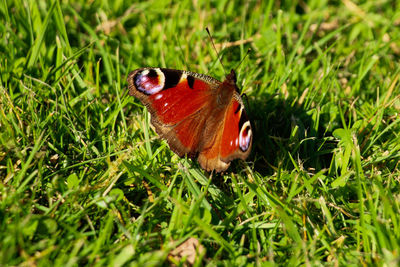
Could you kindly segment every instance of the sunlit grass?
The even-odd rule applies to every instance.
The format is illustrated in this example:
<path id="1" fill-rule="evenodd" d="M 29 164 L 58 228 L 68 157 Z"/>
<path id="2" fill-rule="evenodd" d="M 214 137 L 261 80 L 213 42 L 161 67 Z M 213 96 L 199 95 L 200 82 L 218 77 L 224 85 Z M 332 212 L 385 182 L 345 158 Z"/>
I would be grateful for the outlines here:
<path id="1" fill-rule="evenodd" d="M 209 3 L 198 1 L 167 2 L 163 1 L 17 1 L 0 2 L 0 264 L 5 265 L 105 265 L 178 263 L 186 259 L 176 255 L 176 248 L 191 238 L 199 242 L 196 264 L 235 265 L 273 263 L 287 266 L 300 265 L 397 265 L 400 259 L 400 185 L 400 101 L 399 96 L 400 8 L 391 2 L 368 1 L 362 4 L 348 0 L 331 4 L 318 1 L 278 4 L 273 1 L 220 1 Z M 239 86 L 247 96 L 246 107 L 255 132 L 252 155 L 245 161 L 235 161 L 224 175 L 205 173 L 195 161 L 177 157 L 151 128 L 147 112 L 139 102 L 127 94 L 126 76 L 129 72 L 139 67 L 154 66 L 183 69 L 210 75 L 220 80 L 224 79 L 224 73 L 237 66 L 250 47 L 251 51 L 237 70 Z M 205 27 L 210 28 L 224 67 L 219 62 L 206 32 Z"/>

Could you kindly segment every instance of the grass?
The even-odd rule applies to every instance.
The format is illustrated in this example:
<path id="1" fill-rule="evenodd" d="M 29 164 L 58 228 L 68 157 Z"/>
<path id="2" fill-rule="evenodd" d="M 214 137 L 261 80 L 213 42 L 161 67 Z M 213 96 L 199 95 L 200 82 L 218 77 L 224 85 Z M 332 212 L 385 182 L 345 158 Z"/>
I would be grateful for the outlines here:
<path id="1" fill-rule="evenodd" d="M 242 1 L 89 1 L 56 1 L 4 0 L 0 5 L 0 265 L 138 265 L 183 264 L 186 259 L 175 250 L 190 239 L 198 241 L 195 265 L 313 265 L 396 266 L 400 260 L 400 99 L 400 27 L 400 6 L 392 1 Z M 190 70 L 223 79 L 224 73 L 237 66 L 250 47 L 252 51 L 237 69 L 239 86 L 248 97 L 248 111 L 255 133 L 252 155 L 246 162 L 236 160 L 224 175 L 205 173 L 195 161 L 178 158 L 149 126 L 149 116 L 141 104 L 127 93 L 126 74 L 139 67 L 156 66 Z M 206 26 L 210 28 L 226 69 L 220 65 L 205 30 Z"/>

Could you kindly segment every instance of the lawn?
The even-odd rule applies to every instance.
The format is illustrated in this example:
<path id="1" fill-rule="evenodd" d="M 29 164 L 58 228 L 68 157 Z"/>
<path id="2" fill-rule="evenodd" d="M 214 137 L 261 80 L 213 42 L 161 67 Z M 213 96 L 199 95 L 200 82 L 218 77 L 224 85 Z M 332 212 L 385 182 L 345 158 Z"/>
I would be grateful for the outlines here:
<path id="1" fill-rule="evenodd" d="M 44 266 L 111 265 L 143 266 L 185 264 L 220 266 L 265 265 L 304 266 L 395 266 L 400 264 L 400 6 L 396 1 L 227 1 L 164 1 L 2 0 L 0 4 L 0 265 Z M 195 159 L 180 158 L 170 150 L 165 140 L 159 139 L 151 125 L 148 111 L 138 100 L 128 94 L 126 77 L 134 69 L 150 66 L 185 70 L 205 74 L 222 81 L 231 68 L 237 71 L 237 85 L 247 97 L 243 98 L 254 132 L 252 152 L 245 161 L 235 160 L 223 174 L 203 171 Z M 206 27 L 210 29 L 216 50 L 207 34 Z"/>

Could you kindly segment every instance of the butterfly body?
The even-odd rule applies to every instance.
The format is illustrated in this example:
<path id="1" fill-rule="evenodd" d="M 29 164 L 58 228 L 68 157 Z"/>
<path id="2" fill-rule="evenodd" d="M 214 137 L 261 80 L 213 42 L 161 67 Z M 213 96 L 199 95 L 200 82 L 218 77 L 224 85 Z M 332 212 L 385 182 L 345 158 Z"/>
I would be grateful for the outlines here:
<path id="1" fill-rule="evenodd" d="M 233 70 L 227 75 L 225 80 L 221 82 L 209 76 L 187 71 L 159 68 L 142 68 L 131 72 L 128 77 L 129 93 L 139 99 L 147 108 L 151 114 L 151 121 L 156 131 L 162 138 L 166 139 L 171 149 L 181 157 L 186 155 L 191 158 L 197 158 L 202 168 L 208 171 L 214 170 L 218 172 L 226 170 L 232 160 L 237 158 L 246 159 L 251 150 L 252 136 L 251 126 L 244 110 L 244 106 L 240 97 L 236 83 L 236 76 Z"/>

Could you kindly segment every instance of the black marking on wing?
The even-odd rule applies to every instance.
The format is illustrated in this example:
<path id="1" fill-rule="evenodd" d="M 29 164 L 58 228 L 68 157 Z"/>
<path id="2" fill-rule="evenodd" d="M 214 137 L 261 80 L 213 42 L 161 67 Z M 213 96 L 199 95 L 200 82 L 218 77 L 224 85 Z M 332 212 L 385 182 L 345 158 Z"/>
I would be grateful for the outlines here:
<path id="1" fill-rule="evenodd" d="M 193 88 L 195 79 L 193 76 L 189 75 L 187 77 L 188 86 L 192 89 L 195 89 Z"/>
<path id="2" fill-rule="evenodd" d="M 236 114 L 240 111 L 241 107 L 241 105 L 240 103 L 234 112 L 234 114 Z"/>
<path id="3" fill-rule="evenodd" d="M 149 69 L 149 73 L 146 75 L 151 78 L 155 78 L 159 76 L 158 75 L 157 72 L 153 69 Z"/>
<path id="4" fill-rule="evenodd" d="M 240 133 L 240 132 L 244 124 L 248 121 L 249 121 L 245 112 L 242 112 L 240 117 L 239 124 L 239 135 Z"/>
<path id="5" fill-rule="evenodd" d="M 169 69 L 161 69 L 161 70 L 164 74 L 165 79 L 164 90 L 170 88 L 174 87 L 179 83 L 182 73 L 181 71 Z"/>

